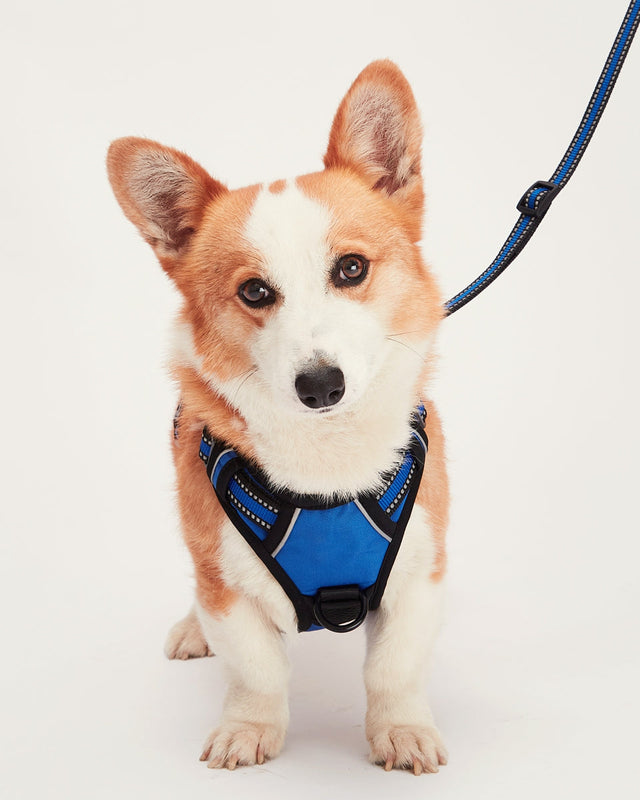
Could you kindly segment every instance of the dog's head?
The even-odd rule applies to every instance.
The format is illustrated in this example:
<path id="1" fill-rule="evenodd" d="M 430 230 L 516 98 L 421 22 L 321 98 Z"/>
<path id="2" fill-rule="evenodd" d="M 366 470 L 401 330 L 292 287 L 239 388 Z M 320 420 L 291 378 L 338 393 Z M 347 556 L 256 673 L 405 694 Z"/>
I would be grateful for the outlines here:
<path id="1" fill-rule="evenodd" d="M 112 143 L 108 158 L 109 177 L 120 206 L 153 248 L 161 264 L 185 297 L 181 328 L 188 341 L 181 350 L 212 386 L 243 414 L 250 414 L 252 406 L 278 405 L 286 415 L 341 415 L 367 399 L 376 400 L 383 382 L 387 393 L 412 403 L 424 371 L 432 335 L 443 315 L 440 295 L 419 251 L 424 199 L 420 163 L 422 128 L 412 92 L 402 73 L 389 61 L 371 63 L 358 77 L 343 100 L 334 119 L 322 172 L 272 184 L 230 191 L 184 154 L 146 139 L 124 138 Z"/>

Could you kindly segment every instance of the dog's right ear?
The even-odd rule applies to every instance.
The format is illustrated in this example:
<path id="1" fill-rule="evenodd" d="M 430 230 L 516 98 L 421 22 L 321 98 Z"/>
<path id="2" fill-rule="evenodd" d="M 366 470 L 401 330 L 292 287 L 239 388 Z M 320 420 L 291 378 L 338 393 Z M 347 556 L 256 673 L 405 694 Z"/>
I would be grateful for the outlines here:
<path id="1" fill-rule="evenodd" d="M 346 168 L 356 173 L 372 189 L 381 192 L 410 213 L 415 219 L 415 235 L 419 238 L 424 195 L 422 186 L 421 165 L 422 126 L 414 97 L 408 82 L 398 67 L 389 60 L 372 62 L 359 74 L 344 98 L 334 118 L 324 162 L 326 168 Z"/>
<path id="2" fill-rule="evenodd" d="M 185 250 L 201 222 L 206 206 L 218 196 L 228 191 L 224 185 L 215 180 L 199 165 L 183 153 L 143 138 L 128 137 L 115 140 L 109 148 L 107 159 L 108 175 L 116 197 L 126 216 L 131 220 L 154 250 L 164 269 L 169 272 Z"/>

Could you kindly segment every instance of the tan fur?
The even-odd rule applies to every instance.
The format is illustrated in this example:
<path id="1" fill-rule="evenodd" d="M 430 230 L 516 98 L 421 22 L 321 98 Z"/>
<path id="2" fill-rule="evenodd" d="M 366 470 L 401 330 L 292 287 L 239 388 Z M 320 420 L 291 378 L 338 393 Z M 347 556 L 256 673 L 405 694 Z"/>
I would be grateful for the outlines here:
<path id="1" fill-rule="evenodd" d="M 193 560 L 195 572 L 197 597 L 202 606 L 214 615 L 224 614 L 236 599 L 236 594 L 226 584 L 219 568 L 219 532 L 225 516 L 211 487 L 198 455 L 203 420 L 197 413 L 198 398 L 183 384 L 187 391 L 182 397 L 182 409 L 179 422 L 179 440 L 174 440 L 173 452 L 177 478 L 177 494 L 184 538 Z M 209 414 L 211 422 L 222 420 L 214 414 Z"/>
<path id="2" fill-rule="evenodd" d="M 350 296 L 375 306 L 381 317 L 390 319 L 393 333 L 402 333 L 408 331 L 417 337 L 432 334 L 443 317 L 442 299 L 434 279 L 425 264 L 415 240 L 421 233 L 421 213 L 416 220 L 414 208 L 391 198 L 381 192 L 374 192 L 351 170 L 332 168 L 323 172 L 300 177 L 296 180 L 305 193 L 323 203 L 331 210 L 336 221 L 330 232 L 330 247 L 335 254 L 364 252 L 370 260 L 371 272 L 367 281 L 350 290 Z"/>
<path id="3" fill-rule="evenodd" d="M 431 575 L 431 580 L 440 581 L 445 574 L 446 564 L 445 538 L 449 519 L 449 485 L 447 473 L 443 431 L 440 418 L 432 402 L 426 400 L 425 405 L 427 412 L 426 430 L 429 446 L 424 473 L 415 502 L 425 510 L 430 521 L 436 549 L 435 559 Z"/>
<path id="4" fill-rule="evenodd" d="M 285 190 L 287 182 L 283 179 L 281 179 L 271 183 L 269 187 L 269 191 L 275 194 L 279 194 Z"/>
<path id="5" fill-rule="evenodd" d="M 155 251 L 164 269 L 170 273 L 177 257 L 188 243 L 199 224 L 207 204 L 227 192 L 226 187 L 214 179 L 199 165 L 184 153 L 149 140 L 126 136 L 111 145 L 107 159 L 107 168 L 114 192 L 125 214 L 136 226 Z"/>
<path id="6" fill-rule="evenodd" d="M 171 369 L 180 389 L 181 411 L 173 449 L 182 532 L 194 562 L 198 619 L 193 612 L 173 628 L 167 647 L 169 657 L 185 658 L 210 652 L 201 630 L 210 642 L 233 616 L 256 628 L 246 643 L 237 629 L 233 652 L 246 654 L 261 646 L 269 665 L 264 671 L 248 657 L 240 658 L 225 708 L 235 710 L 209 738 L 204 753 L 214 767 L 260 762 L 279 753 L 286 727 L 285 660 L 276 641 L 278 628 L 255 613 L 255 597 L 225 575 L 223 531 L 226 519 L 197 453 L 204 425 L 248 459 L 256 458 L 256 447 L 245 420 L 213 386 L 249 376 L 254 366 L 249 342 L 281 302 L 258 310 L 242 303 L 237 288 L 248 279 L 268 278 L 262 254 L 244 237 L 246 226 L 261 190 L 259 185 L 230 191 L 184 154 L 145 139 L 127 138 L 112 143 L 108 158 L 109 178 L 122 209 L 153 248 L 162 266 L 184 296 L 179 320 L 193 338 L 194 356 L 175 360 Z M 442 296 L 419 250 L 424 197 L 420 169 L 422 129 L 414 98 L 406 80 L 392 62 L 382 61 L 371 64 L 358 76 L 339 107 L 332 127 L 323 171 L 296 179 L 298 189 L 329 212 L 328 246 L 332 257 L 363 252 L 370 264 L 367 280 L 348 289 L 350 298 L 373 310 L 389 340 L 414 352 L 424 363 L 414 388 L 417 403 L 432 367 L 413 346 L 432 339 L 443 317 Z M 446 758 L 432 719 L 419 720 L 407 676 L 417 675 L 419 657 L 408 654 L 406 659 L 384 643 L 390 641 L 385 604 L 372 624 L 380 631 L 373 636 L 367 676 L 370 707 L 367 725 L 373 760 L 390 766 L 411 767 L 417 773 L 435 770 Z M 427 402 L 428 458 L 416 502 L 430 523 L 420 540 L 429 559 L 429 535 L 435 553 L 416 595 L 437 601 L 437 585 L 446 570 L 445 541 L 449 501 L 442 428 L 435 407 Z M 408 721 L 398 723 L 389 698 L 400 696 L 402 679 L 407 684 L 396 708 Z M 268 194 L 283 195 L 288 183 L 279 180 L 269 185 Z M 361 440 L 373 473 L 369 440 Z M 326 296 L 345 290 L 328 284 Z M 388 682 L 397 695 L 388 694 Z"/>
<path id="7" fill-rule="evenodd" d="M 407 217 L 414 226 L 414 242 L 419 238 L 424 197 L 420 169 L 422 128 L 412 91 L 406 79 L 391 61 L 376 61 L 365 68 L 355 80 L 341 104 L 334 119 L 324 163 L 327 168 L 345 167 L 357 172 L 369 187 L 378 188 L 405 206 Z M 385 149 L 380 149 L 379 140 L 385 141 Z"/>

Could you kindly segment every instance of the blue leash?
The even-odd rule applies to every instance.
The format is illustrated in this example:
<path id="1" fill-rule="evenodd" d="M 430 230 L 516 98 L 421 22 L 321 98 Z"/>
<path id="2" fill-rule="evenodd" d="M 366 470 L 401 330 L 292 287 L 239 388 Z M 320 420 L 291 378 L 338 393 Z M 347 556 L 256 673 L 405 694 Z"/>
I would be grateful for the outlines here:
<path id="1" fill-rule="evenodd" d="M 474 281 L 445 303 L 446 315 L 450 316 L 488 287 L 510 264 L 522 250 L 541 222 L 553 201 L 572 176 L 593 135 L 614 87 L 640 21 L 640 0 L 631 1 L 583 117 L 570 145 L 549 181 L 538 181 L 528 188 L 516 206 L 520 216 L 497 256 L 487 269 Z"/>

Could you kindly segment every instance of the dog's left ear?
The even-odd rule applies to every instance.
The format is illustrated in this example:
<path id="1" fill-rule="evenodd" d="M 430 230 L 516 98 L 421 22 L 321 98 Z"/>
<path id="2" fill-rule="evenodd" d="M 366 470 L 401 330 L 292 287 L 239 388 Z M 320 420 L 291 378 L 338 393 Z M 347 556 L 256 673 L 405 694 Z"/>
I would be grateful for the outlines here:
<path id="1" fill-rule="evenodd" d="M 422 126 L 411 88 L 399 68 L 389 60 L 372 62 L 357 77 L 342 102 L 334 119 L 324 163 L 326 168 L 342 167 L 354 171 L 372 188 L 385 193 L 395 201 L 408 205 L 410 210 L 421 215 L 423 200 L 421 169 Z"/>

